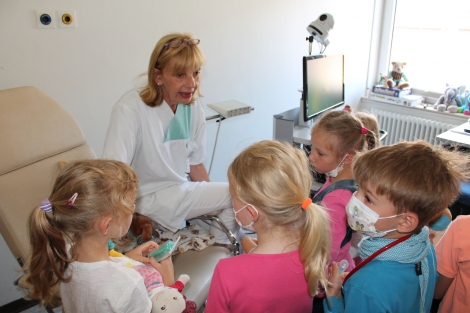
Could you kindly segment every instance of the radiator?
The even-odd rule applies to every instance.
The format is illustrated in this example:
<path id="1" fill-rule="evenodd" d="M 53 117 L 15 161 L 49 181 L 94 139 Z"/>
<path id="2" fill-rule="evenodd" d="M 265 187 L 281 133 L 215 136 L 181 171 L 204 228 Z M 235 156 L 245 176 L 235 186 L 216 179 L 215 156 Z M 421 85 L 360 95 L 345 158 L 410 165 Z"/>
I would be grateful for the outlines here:
<path id="1" fill-rule="evenodd" d="M 389 145 L 401 141 L 409 141 L 424 140 L 434 145 L 440 144 L 438 140 L 436 140 L 436 136 L 443 132 L 455 127 L 455 125 L 443 123 L 427 119 L 400 114 L 373 108 L 369 111 L 378 117 L 379 124 L 379 128 L 388 132 L 387 137 L 380 143 L 383 145 Z"/>

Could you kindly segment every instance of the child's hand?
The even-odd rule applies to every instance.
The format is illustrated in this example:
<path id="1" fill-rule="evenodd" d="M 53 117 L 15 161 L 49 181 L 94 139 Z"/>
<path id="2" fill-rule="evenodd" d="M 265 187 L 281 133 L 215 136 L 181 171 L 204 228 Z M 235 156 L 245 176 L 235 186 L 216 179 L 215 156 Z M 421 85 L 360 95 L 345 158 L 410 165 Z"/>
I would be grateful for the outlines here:
<path id="1" fill-rule="evenodd" d="M 147 264 L 151 262 L 147 256 L 149 252 L 155 250 L 158 246 L 159 245 L 152 241 L 149 241 L 145 243 L 130 251 L 126 253 L 126 256 L 142 263 Z"/>
<path id="2" fill-rule="evenodd" d="M 333 261 L 330 270 L 329 283 L 326 292 L 328 296 L 336 296 L 342 298 L 341 290 L 343 282 L 348 273 L 349 272 L 347 272 L 340 274 L 338 272 L 338 263 Z"/>
<path id="3" fill-rule="evenodd" d="M 150 263 L 161 275 L 165 286 L 170 286 L 174 284 L 175 282 L 174 273 L 174 269 L 171 256 L 167 258 L 158 262 L 152 257 L 150 259 Z"/>

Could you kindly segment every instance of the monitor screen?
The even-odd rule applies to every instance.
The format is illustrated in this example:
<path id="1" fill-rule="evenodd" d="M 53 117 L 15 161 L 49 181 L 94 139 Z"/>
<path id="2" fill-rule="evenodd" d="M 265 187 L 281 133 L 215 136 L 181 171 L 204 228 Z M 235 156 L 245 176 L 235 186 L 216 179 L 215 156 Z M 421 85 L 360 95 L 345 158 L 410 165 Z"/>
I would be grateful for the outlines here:
<path id="1" fill-rule="evenodd" d="M 344 62 L 344 55 L 312 55 L 303 57 L 303 107 L 300 109 L 303 110 L 304 121 L 308 121 L 317 115 L 327 110 L 344 104 L 344 80 L 343 76 Z"/>

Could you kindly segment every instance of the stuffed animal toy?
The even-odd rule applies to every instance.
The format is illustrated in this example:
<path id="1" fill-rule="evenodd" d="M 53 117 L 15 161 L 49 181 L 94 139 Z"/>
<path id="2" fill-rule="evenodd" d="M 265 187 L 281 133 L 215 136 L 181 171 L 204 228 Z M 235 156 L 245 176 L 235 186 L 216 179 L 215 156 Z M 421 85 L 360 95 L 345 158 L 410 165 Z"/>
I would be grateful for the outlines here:
<path id="1" fill-rule="evenodd" d="M 408 79 L 403 71 L 404 67 L 406 64 L 406 62 L 392 62 L 393 70 L 389 72 L 388 76 L 386 80 L 386 83 L 389 88 L 394 88 L 401 89 L 409 87 Z"/>
<path id="2" fill-rule="evenodd" d="M 466 90 L 465 99 L 464 97 L 464 102 L 463 106 L 459 108 L 459 112 L 461 108 L 463 114 L 466 115 L 470 115 L 470 106 L 469 108 L 470 102 L 470 90 Z"/>
<path id="3" fill-rule="evenodd" d="M 162 280 L 161 274 L 150 264 L 144 264 L 139 262 L 135 264 L 136 261 L 132 260 L 124 266 L 132 268 L 138 272 L 143 277 L 145 286 L 152 303 L 152 309 L 151 313 L 158 313 L 162 312 L 169 313 L 197 313 L 197 306 L 195 302 L 187 299 L 181 292 L 190 279 L 189 275 L 185 274 L 180 275 L 176 282 L 171 286 L 164 286 Z M 110 239 L 108 242 L 108 255 L 114 257 L 124 257 L 124 255 L 114 250 L 115 245 Z"/>
<path id="4" fill-rule="evenodd" d="M 447 111 L 451 113 L 457 113 L 459 107 L 461 107 L 465 104 L 466 100 L 462 93 L 465 91 L 466 86 L 454 87 L 450 86 L 446 83 L 446 88 L 443 95 L 440 96 L 437 101 L 433 106 L 433 108 L 440 112 Z"/>
<path id="5" fill-rule="evenodd" d="M 193 301 L 187 300 L 185 296 L 181 293 L 185 285 L 190 279 L 188 275 L 184 274 L 179 277 L 177 281 L 173 286 L 169 287 L 163 287 L 151 298 L 152 304 L 152 313 L 159 313 L 163 312 L 170 313 L 197 313 L 197 304 Z"/>
<path id="6" fill-rule="evenodd" d="M 132 219 L 131 225 L 130 228 L 134 236 L 136 237 L 140 236 L 142 243 L 143 243 L 151 239 L 153 234 L 153 228 L 152 221 L 147 217 L 143 215 L 136 213 L 134 213 Z"/>

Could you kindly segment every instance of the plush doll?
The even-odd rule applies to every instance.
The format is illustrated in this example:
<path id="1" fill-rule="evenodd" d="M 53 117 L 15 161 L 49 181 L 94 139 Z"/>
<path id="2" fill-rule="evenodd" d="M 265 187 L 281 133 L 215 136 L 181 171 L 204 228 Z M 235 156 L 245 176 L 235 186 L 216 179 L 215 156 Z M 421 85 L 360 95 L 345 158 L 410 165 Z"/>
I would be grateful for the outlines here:
<path id="1" fill-rule="evenodd" d="M 195 302 L 187 299 L 181 292 L 190 279 L 189 275 L 185 274 L 180 275 L 176 282 L 171 286 L 164 286 L 161 275 L 152 265 L 139 263 L 135 265 L 133 259 L 124 266 L 130 267 L 137 271 L 144 279 L 144 283 L 152 304 L 152 309 L 151 313 L 158 313 L 162 312 L 171 313 L 197 313 L 197 306 Z M 110 239 L 108 242 L 108 255 L 114 257 L 124 257 L 124 255 L 114 250 L 115 245 Z"/>
<path id="2" fill-rule="evenodd" d="M 469 108 L 470 102 L 470 90 L 466 90 L 465 98 L 464 99 L 464 103 L 462 107 L 461 106 L 462 112 L 460 113 L 463 113 L 465 115 L 470 115 L 470 106 Z"/>
<path id="3" fill-rule="evenodd" d="M 440 112 L 447 111 L 451 113 L 457 113 L 459 107 L 465 105 L 466 100 L 462 93 L 465 91 L 466 86 L 454 87 L 450 86 L 446 83 L 446 88 L 443 95 L 440 96 L 437 101 L 433 106 L 433 108 Z"/>
<path id="4" fill-rule="evenodd" d="M 143 243 L 151 239 L 153 234 L 153 230 L 152 221 L 147 217 L 143 215 L 134 212 L 130 228 L 134 236 L 136 237 L 140 236 L 142 243 Z"/>
<path id="5" fill-rule="evenodd" d="M 386 80 L 386 83 L 389 88 L 394 88 L 401 89 L 409 87 L 408 79 L 403 71 L 404 67 L 406 64 L 406 62 L 392 62 L 393 70 L 389 72 L 388 76 Z"/>

